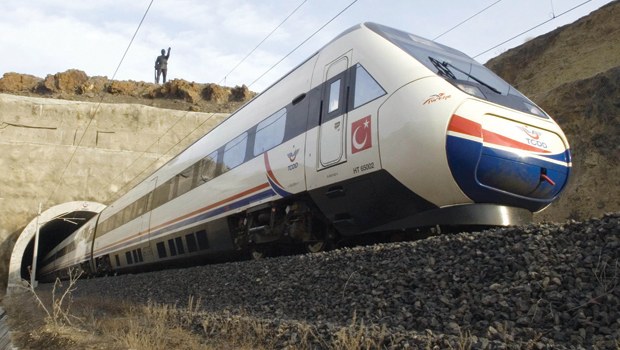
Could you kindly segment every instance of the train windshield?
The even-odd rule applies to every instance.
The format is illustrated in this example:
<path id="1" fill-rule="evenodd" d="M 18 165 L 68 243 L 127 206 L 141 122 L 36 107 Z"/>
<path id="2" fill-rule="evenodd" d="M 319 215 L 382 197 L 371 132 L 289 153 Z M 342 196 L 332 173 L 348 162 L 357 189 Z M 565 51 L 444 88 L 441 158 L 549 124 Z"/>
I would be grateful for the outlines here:
<path id="1" fill-rule="evenodd" d="M 449 47 L 409 33 L 374 23 L 366 23 L 367 27 L 379 34 L 409 54 L 432 71 L 465 92 L 483 99 L 544 118 L 549 118 L 546 114 L 530 100 L 505 81 L 478 62 L 461 52 Z"/>

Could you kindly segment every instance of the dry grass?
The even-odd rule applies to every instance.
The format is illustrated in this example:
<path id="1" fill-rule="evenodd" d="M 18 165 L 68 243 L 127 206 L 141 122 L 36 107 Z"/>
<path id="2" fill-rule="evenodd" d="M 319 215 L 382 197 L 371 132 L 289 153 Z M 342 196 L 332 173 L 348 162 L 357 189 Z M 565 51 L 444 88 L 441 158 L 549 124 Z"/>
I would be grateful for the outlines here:
<path id="1" fill-rule="evenodd" d="M 184 308 L 176 305 L 151 303 L 140 305 L 97 298 L 74 299 L 71 294 L 76 285 L 70 279 L 51 288 L 44 288 L 36 293 L 23 293 L 6 297 L 2 303 L 9 316 L 9 325 L 13 332 L 13 343 L 20 349 L 48 349 L 52 350 L 93 349 L 129 349 L 138 350 L 181 349 L 194 350 L 228 349 L 255 350 L 277 349 L 300 350 L 313 349 L 344 350 L 395 349 L 409 343 L 409 348 L 469 350 L 476 347 L 476 338 L 467 330 L 459 330 L 459 336 L 449 336 L 442 334 L 434 334 L 429 330 L 422 334 L 404 333 L 395 333 L 381 325 L 368 324 L 354 315 L 349 325 L 340 327 L 310 324 L 304 322 L 261 319 L 244 312 L 205 312 L 200 309 L 201 302 L 191 297 Z M 536 348 L 540 339 L 540 334 L 525 345 L 524 348 Z M 500 334 L 506 330 L 498 329 Z M 620 342 L 616 346 L 620 350 Z"/>
<path id="2" fill-rule="evenodd" d="M 179 349 L 259 349 L 285 348 L 290 349 L 382 349 L 384 342 L 395 341 L 385 327 L 367 326 L 354 318 L 351 325 L 337 329 L 329 335 L 321 334 L 314 326 L 304 323 L 259 319 L 246 314 L 218 313 L 202 312 L 199 308 L 200 302 L 190 297 L 186 307 L 150 303 L 144 306 L 97 299 L 75 299 L 71 297 L 73 283 L 66 283 L 59 294 L 58 286 L 51 292 L 24 293 L 6 297 L 2 303 L 10 316 L 9 323 L 13 333 L 14 344 L 21 349 L 132 349 L 136 350 Z M 53 305 L 63 305 L 56 317 L 52 310 L 58 307 Z M 70 309 L 66 300 L 72 300 Z"/>
<path id="3" fill-rule="evenodd" d="M 349 325 L 341 327 L 309 324 L 304 322 L 261 319 L 244 312 L 205 312 L 200 309 L 201 301 L 190 297 L 185 307 L 175 305 L 151 303 L 140 305 L 97 298 L 73 299 L 76 278 L 72 278 L 62 284 L 57 282 L 53 288 L 43 288 L 35 293 L 24 293 L 5 297 L 3 305 L 9 316 L 9 325 L 13 332 L 13 343 L 21 349 L 48 349 L 52 350 L 91 349 L 128 349 L 139 350 L 180 349 L 195 350 L 228 349 L 255 350 L 277 349 L 300 350 L 313 349 L 344 350 L 394 349 L 407 343 L 413 348 L 437 349 L 442 348 L 467 350 L 474 348 L 474 338 L 469 331 L 460 331 L 460 336 L 449 340 L 443 335 L 436 336 L 428 329 L 425 334 L 394 333 L 382 325 L 368 324 L 354 315 Z M 534 339 L 527 347 L 532 347 L 538 340 Z M 418 339 L 413 343 L 408 343 L 412 339 Z"/>
<path id="4" fill-rule="evenodd" d="M 371 327 L 365 326 L 363 320 L 357 321 L 356 313 L 355 315 L 354 313 L 351 325 L 346 327 L 342 327 L 336 332 L 330 348 L 334 349 L 361 349 L 378 349 L 382 348 L 382 344 L 389 338 L 389 333 L 385 326 L 377 326 Z"/>
<path id="5" fill-rule="evenodd" d="M 179 349 L 217 349 L 207 346 L 205 339 L 199 333 L 193 332 L 184 320 L 191 316 L 195 310 L 180 310 L 173 306 L 151 304 L 142 306 L 95 299 L 83 300 L 75 300 L 69 318 L 72 324 L 55 322 L 43 307 L 52 308 L 51 295 L 40 295 L 34 296 L 25 293 L 4 298 L 3 303 L 10 317 L 9 324 L 12 330 L 15 345 L 21 349 L 132 349 L 136 350 Z M 42 304 L 37 303 L 36 299 L 41 300 Z"/>
<path id="6" fill-rule="evenodd" d="M 180 311 L 174 306 L 149 304 L 145 306 L 130 306 L 123 316 L 101 323 L 99 328 L 103 333 L 115 339 L 118 344 L 129 349 L 150 349 L 154 350 L 177 349 L 202 349 L 206 348 L 204 340 L 201 336 L 188 330 L 179 318 Z"/>

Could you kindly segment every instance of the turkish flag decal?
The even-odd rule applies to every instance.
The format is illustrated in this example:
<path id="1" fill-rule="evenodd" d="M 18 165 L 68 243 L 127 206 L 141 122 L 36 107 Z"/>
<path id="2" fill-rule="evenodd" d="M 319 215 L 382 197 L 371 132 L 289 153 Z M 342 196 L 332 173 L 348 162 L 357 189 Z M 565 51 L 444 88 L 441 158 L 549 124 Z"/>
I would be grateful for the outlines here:
<path id="1" fill-rule="evenodd" d="M 371 132 L 371 116 L 369 115 L 361 119 L 352 123 L 352 133 L 351 140 L 352 154 L 359 152 L 372 147 Z"/>

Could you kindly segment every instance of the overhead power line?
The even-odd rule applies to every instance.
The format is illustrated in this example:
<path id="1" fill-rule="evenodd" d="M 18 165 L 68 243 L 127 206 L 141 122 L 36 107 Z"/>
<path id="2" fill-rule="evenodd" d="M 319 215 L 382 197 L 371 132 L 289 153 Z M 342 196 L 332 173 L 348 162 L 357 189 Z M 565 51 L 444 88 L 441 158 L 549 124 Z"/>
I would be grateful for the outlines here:
<path id="1" fill-rule="evenodd" d="M 294 52 L 329 24 L 347 10 L 354 4 L 359 0 L 354 0 L 342 10 L 322 26 L 318 29 L 302 42 L 288 53 L 272 66 L 268 69 L 251 83 L 247 86 L 251 86 L 259 80 Z"/>
<path id="2" fill-rule="evenodd" d="M 462 25 L 480 14 L 484 12 L 493 6 L 502 1 L 503 0 L 497 0 L 497 1 L 491 4 L 473 15 L 462 21 L 456 25 L 444 32 L 432 39 L 435 40 L 448 33 Z"/>
<path id="3" fill-rule="evenodd" d="M 72 162 L 78 149 L 82 142 L 91 124 L 99 109 L 104 98 L 103 94 L 97 106 L 89 119 L 86 127 L 79 139 L 77 144 L 70 157 L 67 163 L 62 171 L 58 181 L 54 189 L 48 198 L 45 203 L 49 202 L 53 197 L 56 192 L 60 186 L 67 170 Z M 113 81 L 119 69 L 123 62 L 125 57 L 131 46 L 138 32 L 152 5 L 154 0 L 151 0 L 134 33 L 112 77 Z"/>
<path id="4" fill-rule="evenodd" d="M 279 24 L 260 42 L 239 62 L 226 74 L 218 84 L 220 84 L 225 81 L 228 76 L 251 55 L 254 53 L 257 48 L 261 45 L 279 28 L 295 13 L 297 12 L 297 10 L 308 0 L 304 0 Z"/>
<path id="5" fill-rule="evenodd" d="M 587 0 L 557 15 L 555 15 L 551 18 L 536 25 L 510 38 L 484 51 L 472 57 L 476 58 L 504 44 L 537 28 L 551 21 L 584 5 L 593 0 Z"/>

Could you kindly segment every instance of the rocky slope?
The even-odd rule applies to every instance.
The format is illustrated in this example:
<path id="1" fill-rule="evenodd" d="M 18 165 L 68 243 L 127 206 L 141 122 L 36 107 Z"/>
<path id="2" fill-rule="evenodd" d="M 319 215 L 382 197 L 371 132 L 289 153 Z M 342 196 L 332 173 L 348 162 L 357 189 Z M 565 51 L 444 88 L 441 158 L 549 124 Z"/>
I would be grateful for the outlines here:
<path id="1" fill-rule="evenodd" d="M 321 348 L 332 343 L 339 329 L 356 322 L 384 332 L 367 333 L 385 348 L 423 347 L 456 348 L 464 344 L 477 349 L 519 348 L 590 349 L 610 349 L 620 347 L 620 213 L 582 222 L 571 221 L 561 224 L 542 224 L 434 237 L 425 240 L 341 249 L 323 253 L 215 265 L 79 281 L 74 296 L 99 299 L 182 304 L 194 297 L 202 303 L 200 309 L 222 317 L 222 324 L 233 315 L 244 315 L 261 320 L 271 331 L 264 341 L 278 344 L 277 349 L 292 345 L 305 327 L 311 329 L 310 342 Z M 188 327 L 207 332 L 223 331 L 211 322 L 206 330 L 198 314 Z"/>
<path id="2" fill-rule="evenodd" d="M 614 1 L 573 23 L 536 38 L 489 61 L 486 65 L 546 110 L 560 125 L 566 134 L 572 150 L 573 160 L 573 170 L 569 185 L 560 199 L 537 216 L 538 220 L 562 220 L 566 218 L 583 219 L 610 211 L 620 211 L 620 118 L 620 20 L 620 1 Z"/>

